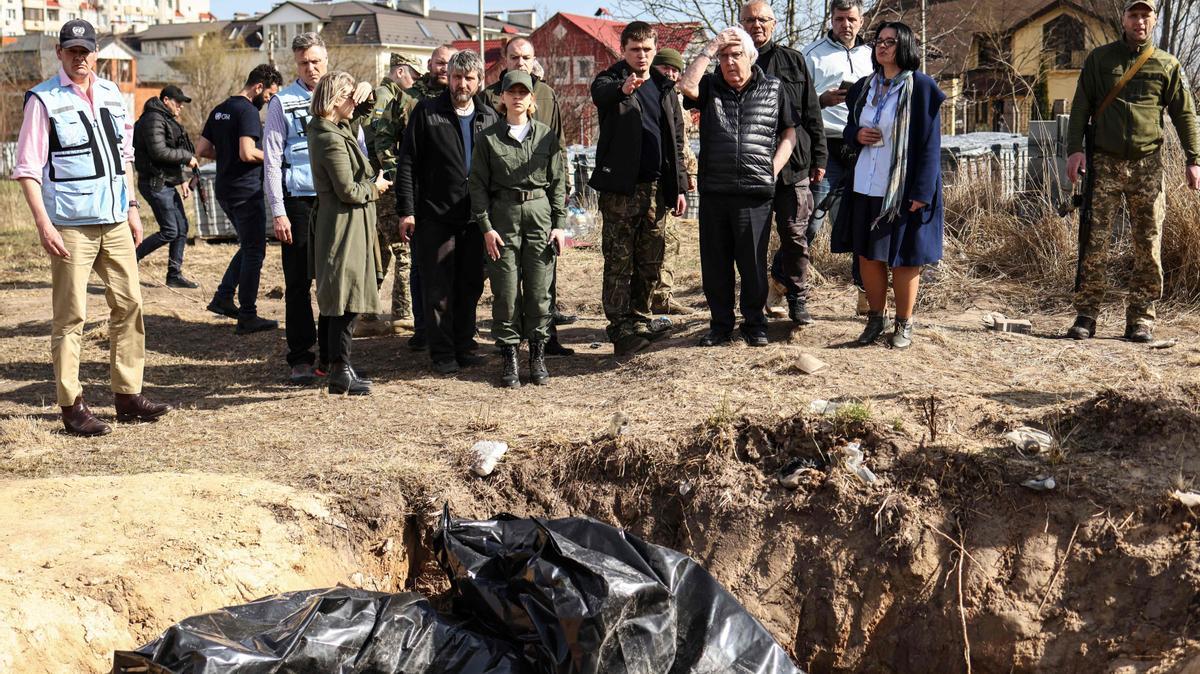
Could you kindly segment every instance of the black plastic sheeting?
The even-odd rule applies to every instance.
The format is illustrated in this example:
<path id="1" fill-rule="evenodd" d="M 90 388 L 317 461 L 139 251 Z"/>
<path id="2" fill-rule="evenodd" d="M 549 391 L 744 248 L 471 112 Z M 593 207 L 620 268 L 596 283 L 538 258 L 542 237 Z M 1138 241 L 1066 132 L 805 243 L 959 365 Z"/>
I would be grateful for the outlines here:
<path id="1" fill-rule="evenodd" d="M 437 544 L 439 562 L 452 584 L 450 613 L 441 615 L 418 593 L 388 594 L 341 588 L 286 593 L 190 618 L 168 629 L 159 639 L 133 652 L 115 653 L 113 674 L 568 674 L 803 674 L 764 628 L 694 560 L 678 552 L 648 543 L 619 529 L 587 519 L 538 520 L 502 516 L 486 521 L 451 520 L 445 513 Z"/>

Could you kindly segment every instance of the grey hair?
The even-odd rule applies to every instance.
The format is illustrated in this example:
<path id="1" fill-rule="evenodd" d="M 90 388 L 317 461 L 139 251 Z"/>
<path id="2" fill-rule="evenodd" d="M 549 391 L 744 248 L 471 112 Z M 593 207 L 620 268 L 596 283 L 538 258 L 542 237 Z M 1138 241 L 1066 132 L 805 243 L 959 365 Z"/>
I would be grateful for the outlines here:
<path id="1" fill-rule="evenodd" d="M 305 32 L 299 34 L 293 39 L 291 47 L 293 52 L 302 52 L 314 47 L 326 48 L 326 44 L 317 32 Z"/>
<path id="2" fill-rule="evenodd" d="M 725 30 L 734 32 L 741 43 L 743 50 L 749 57 L 750 63 L 755 63 L 758 58 L 758 51 L 754 44 L 753 40 L 745 30 L 737 26 L 731 26 L 725 29 Z"/>
<path id="3" fill-rule="evenodd" d="M 774 14 L 774 10 L 769 0 L 746 0 L 741 6 L 739 13 L 739 19 L 744 15 L 745 10 L 755 6 L 762 5 L 766 6 L 768 10 L 770 10 L 773 18 Z"/>
<path id="4" fill-rule="evenodd" d="M 849 11 L 857 8 L 861 14 L 863 10 L 863 4 L 862 0 L 832 0 L 830 7 L 830 16 L 832 16 L 835 11 Z"/>
<path id="5" fill-rule="evenodd" d="M 474 71 L 478 73 L 478 77 L 482 81 L 484 77 L 485 66 L 483 61 L 477 52 L 470 50 L 457 51 L 449 60 L 448 65 L 448 72 L 464 74 Z"/>

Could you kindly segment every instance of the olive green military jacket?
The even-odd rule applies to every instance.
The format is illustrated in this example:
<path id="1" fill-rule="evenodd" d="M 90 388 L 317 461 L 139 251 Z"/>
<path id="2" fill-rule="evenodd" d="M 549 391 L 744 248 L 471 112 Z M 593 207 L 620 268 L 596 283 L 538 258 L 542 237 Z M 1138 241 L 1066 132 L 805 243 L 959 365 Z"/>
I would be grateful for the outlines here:
<path id="1" fill-rule="evenodd" d="M 316 283 L 317 300 L 321 315 L 338 317 L 348 311 L 356 313 L 379 313 L 380 307 L 377 289 L 383 270 L 376 230 L 376 205 L 379 195 L 374 183 L 376 173 L 361 150 L 350 123 L 337 124 L 315 116 L 308 125 L 308 143 L 317 200 L 309 222 L 309 270 Z"/>
<path id="2" fill-rule="evenodd" d="M 385 77 L 381 84 L 375 91 L 375 104 L 370 125 L 364 129 L 373 166 L 380 171 L 394 171 L 397 159 L 397 155 L 410 114 L 417 101 L 398 85 Z"/>
<path id="3" fill-rule="evenodd" d="M 551 229 L 561 229 L 565 223 L 567 216 L 565 204 L 566 184 L 562 150 L 559 138 L 547 125 L 536 120 L 530 120 L 531 127 L 523 141 L 519 143 L 510 135 L 507 121 L 503 118 L 487 129 L 477 138 L 473 152 L 468 183 L 473 217 L 484 233 L 493 229 L 490 217 L 490 208 L 494 195 L 503 191 L 544 189 L 550 203 Z"/>
<path id="4" fill-rule="evenodd" d="M 1157 152 L 1163 143 L 1163 109 L 1168 112 L 1180 138 L 1189 165 L 1200 164 L 1200 132 L 1198 132 L 1194 104 L 1179 61 L 1169 53 L 1156 48 L 1152 55 L 1095 123 L 1095 150 L 1124 160 L 1136 160 Z M 1084 151 L 1084 132 L 1089 119 L 1116 83 L 1136 61 L 1143 47 L 1132 48 L 1122 40 L 1095 48 L 1087 57 L 1080 75 L 1071 109 L 1068 134 L 1068 154 Z"/>

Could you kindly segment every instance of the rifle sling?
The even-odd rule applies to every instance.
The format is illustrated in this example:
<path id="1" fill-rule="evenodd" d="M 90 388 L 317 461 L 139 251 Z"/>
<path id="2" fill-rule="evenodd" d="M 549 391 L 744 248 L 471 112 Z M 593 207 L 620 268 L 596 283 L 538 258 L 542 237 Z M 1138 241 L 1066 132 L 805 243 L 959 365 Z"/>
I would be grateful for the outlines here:
<path id="1" fill-rule="evenodd" d="M 1150 43 L 1141 53 L 1138 58 L 1128 70 L 1123 75 L 1107 94 L 1096 111 L 1092 116 L 1093 123 L 1098 120 L 1100 116 L 1118 96 L 1125 87 L 1145 64 L 1153 54 L 1155 48 Z"/>

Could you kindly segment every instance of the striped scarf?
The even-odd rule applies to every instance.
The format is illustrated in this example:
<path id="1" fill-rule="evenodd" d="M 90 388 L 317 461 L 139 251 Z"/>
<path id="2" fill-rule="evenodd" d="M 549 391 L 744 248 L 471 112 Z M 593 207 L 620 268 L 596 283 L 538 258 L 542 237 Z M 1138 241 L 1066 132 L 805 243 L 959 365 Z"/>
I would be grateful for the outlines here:
<path id="1" fill-rule="evenodd" d="M 880 215 L 871 224 L 870 229 L 875 230 L 880 223 L 894 222 L 900 214 L 903 200 L 903 191 L 906 179 L 909 139 L 910 115 L 913 72 L 905 70 L 892 79 L 892 87 L 900 87 L 892 138 L 892 154 L 888 182 Z M 856 103 L 856 117 L 862 126 L 861 114 L 867 98 L 879 87 L 882 74 L 877 72 L 868 84 L 867 89 Z M 882 106 L 886 97 L 875 104 Z"/>

